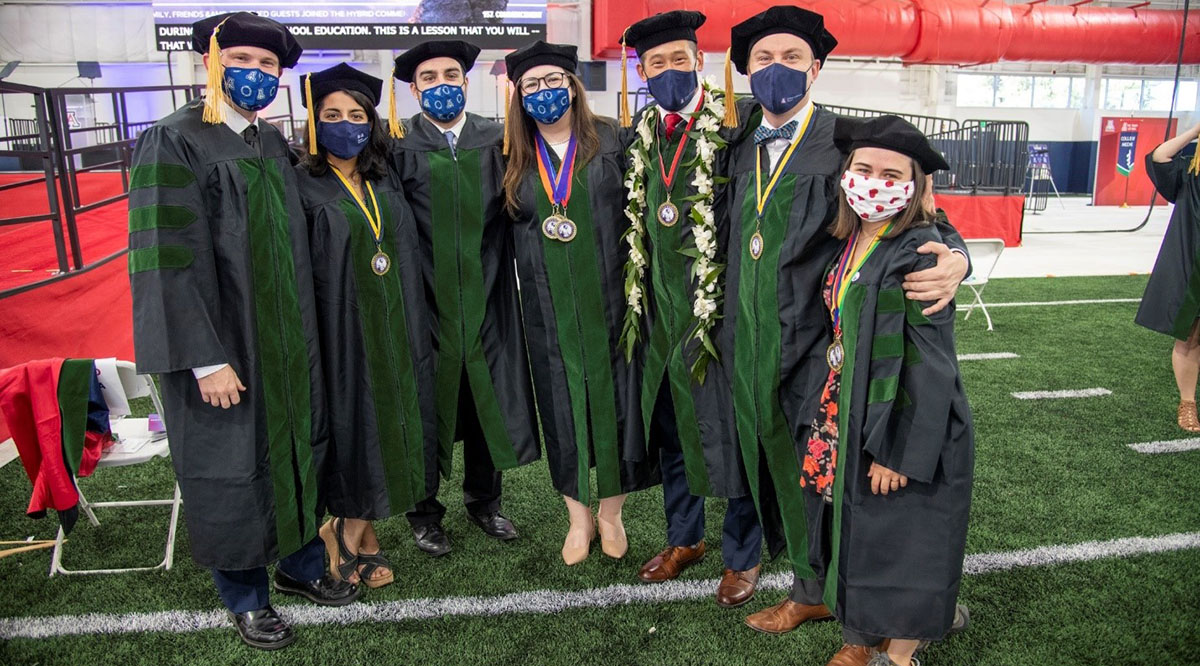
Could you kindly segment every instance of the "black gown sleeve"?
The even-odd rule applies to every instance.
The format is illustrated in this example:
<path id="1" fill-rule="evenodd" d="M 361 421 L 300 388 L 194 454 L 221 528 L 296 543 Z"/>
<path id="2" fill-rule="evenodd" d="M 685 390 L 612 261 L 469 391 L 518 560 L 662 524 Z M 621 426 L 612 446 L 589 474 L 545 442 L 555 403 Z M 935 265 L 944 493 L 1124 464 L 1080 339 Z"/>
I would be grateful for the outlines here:
<path id="1" fill-rule="evenodd" d="M 1171 203 L 1175 202 L 1181 190 L 1185 175 L 1191 159 L 1189 156 L 1177 155 L 1169 162 L 1157 162 L 1153 160 L 1153 151 L 1146 156 L 1146 163 L 1147 173 L 1159 194 Z"/>
<path id="2" fill-rule="evenodd" d="M 935 215 L 934 223 L 945 244 L 952 249 L 957 249 L 963 252 L 967 259 L 968 263 L 967 270 L 963 277 L 971 275 L 973 265 L 964 240 L 956 229 L 949 220 L 944 210 L 938 208 Z"/>
<path id="3" fill-rule="evenodd" d="M 868 433 L 863 448 L 878 464 L 918 482 L 928 483 L 933 480 L 943 448 L 950 437 L 951 415 L 955 393 L 952 389 L 959 380 L 953 333 L 955 310 L 950 306 L 930 316 L 921 315 L 921 310 L 931 304 L 905 299 L 906 310 L 903 327 L 904 354 L 897 392 L 894 401 L 870 405 L 868 409 L 889 410 L 889 414 L 878 422 L 887 422 L 887 427 L 874 429 Z M 932 267 L 936 262 L 935 256 L 918 254 L 915 249 L 931 238 L 922 235 L 911 237 L 899 253 L 894 267 L 890 272 L 894 281 L 902 280 L 904 274 Z"/>
<path id="4" fill-rule="evenodd" d="M 129 196 L 129 218 L 130 238 L 129 267 L 133 298 L 135 354 L 139 372 L 162 373 L 226 363 L 230 360 L 218 336 L 219 309 L 213 243 L 205 206 L 205 195 L 193 152 L 176 130 L 156 125 L 141 135 L 134 153 Z"/>

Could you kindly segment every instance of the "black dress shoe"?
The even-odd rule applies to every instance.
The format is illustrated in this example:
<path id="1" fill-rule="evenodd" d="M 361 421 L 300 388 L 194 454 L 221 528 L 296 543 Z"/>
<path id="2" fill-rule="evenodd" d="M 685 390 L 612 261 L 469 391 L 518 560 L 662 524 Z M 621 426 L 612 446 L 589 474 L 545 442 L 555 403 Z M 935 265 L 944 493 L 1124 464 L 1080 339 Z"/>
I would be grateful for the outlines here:
<path id="1" fill-rule="evenodd" d="M 258 649 L 269 650 L 281 649 L 293 643 L 296 637 L 291 627 L 278 615 L 274 609 L 269 606 L 263 609 L 241 613 L 226 611 L 244 643 Z"/>
<path id="2" fill-rule="evenodd" d="M 498 513 L 492 513 L 488 514 L 469 514 L 470 520 L 481 528 L 488 536 L 499 540 L 506 541 L 513 540 L 518 538 L 518 533 L 510 520 Z"/>
<path id="3" fill-rule="evenodd" d="M 311 581 L 299 581 L 292 578 L 281 571 L 276 570 L 274 578 L 274 586 L 276 591 L 286 594 L 301 596 L 319 605 L 328 606 L 341 606 L 349 604 L 357 600 L 361 593 L 358 586 L 349 582 L 336 580 L 327 574 L 318 579 Z"/>
<path id="4" fill-rule="evenodd" d="M 420 550 L 432 556 L 437 557 L 448 554 L 451 550 L 451 545 L 440 523 L 431 523 L 431 524 L 414 527 L 413 532 L 415 543 Z"/>

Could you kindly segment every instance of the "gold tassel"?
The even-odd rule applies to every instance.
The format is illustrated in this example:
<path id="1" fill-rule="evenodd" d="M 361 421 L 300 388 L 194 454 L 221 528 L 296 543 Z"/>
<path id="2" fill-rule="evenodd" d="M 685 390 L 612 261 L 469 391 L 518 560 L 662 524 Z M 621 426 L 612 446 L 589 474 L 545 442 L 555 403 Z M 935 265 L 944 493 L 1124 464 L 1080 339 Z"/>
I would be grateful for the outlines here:
<path id="1" fill-rule="evenodd" d="M 627 65 L 627 57 L 628 45 L 625 40 L 628 31 L 628 27 L 620 40 L 622 49 L 621 68 L 621 83 L 620 100 L 619 121 L 621 127 L 630 127 L 632 124 L 632 120 L 629 106 L 627 76 L 628 78 Z"/>
<path id="2" fill-rule="evenodd" d="M 1200 146 L 1198 146 L 1197 151 L 1193 156 L 1188 169 L 1188 173 L 1192 175 L 1200 175 Z"/>
<path id="3" fill-rule="evenodd" d="M 725 112 L 723 122 L 724 127 L 733 128 L 738 127 L 739 121 L 736 100 L 733 88 L 733 78 L 732 69 L 731 48 L 727 50 L 725 68 Z"/>
<path id="4" fill-rule="evenodd" d="M 505 85 L 504 124 L 504 128 L 502 153 L 505 157 L 509 154 L 511 127 L 509 109 L 511 102 L 511 87 L 507 81 Z"/>
<path id="5" fill-rule="evenodd" d="M 396 105 L 395 82 L 394 78 L 389 77 L 389 109 L 388 113 L 389 133 L 392 138 L 400 139 L 404 137 L 404 132 L 403 127 L 398 119 Z"/>
<path id="6" fill-rule="evenodd" d="M 220 60 L 220 49 L 218 41 L 218 32 L 228 17 L 214 28 L 209 40 L 205 106 L 202 116 L 203 122 L 210 124 L 221 124 L 225 122 L 225 109 L 223 87 L 223 80 L 224 68 Z"/>
<path id="7" fill-rule="evenodd" d="M 307 128 L 309 146 L 308 153 L 312 155 L 318 155 L 316 133 L 315 102 L 311 85 L 311 74 L 304 76 L 304 87 L 307 103 Z"/>

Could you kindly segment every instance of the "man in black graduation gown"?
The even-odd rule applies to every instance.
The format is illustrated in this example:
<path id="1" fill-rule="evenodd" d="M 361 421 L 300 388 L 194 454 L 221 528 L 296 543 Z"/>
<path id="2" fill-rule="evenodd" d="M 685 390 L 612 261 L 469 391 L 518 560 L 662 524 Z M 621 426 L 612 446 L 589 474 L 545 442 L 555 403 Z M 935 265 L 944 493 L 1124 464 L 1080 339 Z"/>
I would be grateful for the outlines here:
<path id="1" fill-rule="evenodd" d="M 644 363 L 640 416 L 648 428 L 648 445 L 660 454 L 668 547 L 645 563 L 638 575 L 643 582 L 654 583 L 672 579 L 704 556 L 705 496 L 729 497 L 722 530 L 723 577 L 715 595 L 718 605 L 735 608 L 754 596 L 760 568 L 762 536 L 737 449 L 724 362 L 712 363 L 701 383 L 689 371 L 700 349 L 692 338 L 694 306 L 694 262 L 683 254 L 696 233 L 692 214 L 698 190 L 694 184 L 700 132 L 705 131 L 696 119 L 706 113 L 703 108 L 723 96 L 700 85 L 698 72 L 703 68 L 703 54 L 698 50 L 696 31 L 706 18 L 695 11 L 672 11 L 649 17 L 628 27 L 622 44 L 635 49 L 639 58 L 638 73 L 646 80 L 654 102 L 644 108 L 631 120 L 630 151 L 643 151 L 650 156 L 644 178 L 646 267 L 645 282 L 647 324 L 637 356 Z M 723 176 L 728 152 L 717 148 L 709 158 L 715 177 Z M 723 260 L 725 232 L 719 212 L 715 214 L 718 262 Z M 712 198 L 703 202 L 709 210 L 720 211 L 723 188 L 715 184 Z M 663 221 L 656 212 L 673 202 L 678 213 Z M 728 128 L 719 130 L 723 141 L 733 138 Z M 651 132 L 638 131 L 649 120 Z M 644 145 L 646 133 L 652 137 L 649 147 Z"/>
<path id="2" fill-rule="evenodd" d="M 461 438 L 464 446 L 463 498 L 470 519 L 490 537 L 510 541 L 519 535 L 510 521 L 501 514 L 501 470 L 529 463 L 540 456 L 526 346 L 521 327 L 510 220 L 503 210 L 503 126 L 466 111 L 467 77 L 480 49 L 463 41 L 426 41 L 396 58 L 394 77 L 407 83 L 424 110 L 400 126 L 391 112 L 393 136 L 403 136 L 395 144 L 392 161 L 415 216 L 423 255 L 423 272 L 432 313 L 436 351 L 435 398 L 439 468 L 449 474 L 453 442 Z M 448 553 L 451 545 L 441 525 L 446 509 L 436 498 L 438 478 L 431 478 L 431 494 L 407 513 L 418 548 L 436 557 Z"/>
<path id="3" fill-rule="evenodd" d="M 317 473 L 327 438 L 306 228 L 288 148 L 280 133 L 255 115 L 274 98 L 282 69 L 294 66 L 302 50 L 284 26 L 245 12 L 209 17 L 194 24 L 193 44 L 211 70 L 206 100 L 193 102 L 158 122 L 139 138 L 131 167 L 129 266 L 133 298 L 136 360 L 141 373 L 160 373 L 173 462 L 185 505 L 185 514 L 195 562 L 211 569 L 222 600 L 243 640 L 254 647 L 276 650 L 295 641 L 292 630 L 269 605 L 266 565 L 278 559 L 274 589 L 325 605 L 344 605 L 357 599 L 358 587 L 325 576 L 322 541 L 317 537 Z"/>
<path id="4" fill-rule="evenodd" d="M 837 210 L 838 182 L 845 157 L 834 142 L 836 116 L 811 102 L 811 88 L 836 40 L 824 27 L 821 15 L 792 6 L 775 6 L 732 28 L 731 64 L 749 77 L 756 103 L 747 120 L 747 134 L 731 149 L 730 238 L 725 320 L 721 341 L 723 353 L 731 359 L 739 441 L 753 493 L 772 545 L 783 545 L 774 537 L 784 533 L 796 581 L 789 599 L 746 618 L 750 627 L 768 633 L 786 633 L 806 621 L 831 616 L 820 600 L 821 588 L 809 563 L 806 498 L 799 481 L 800 464 L 822 381 L 828 371 L 825 356 L 827 316 L 819 299 L 820 279 L 839 243 L 827 231 Z M 932 243 L 926 248 L 937 257 L 937 267 L 908 276 L 908 298 L 936 302 L 928 314 L 948 304 L 969 266 L 960 236 L 947 224 L 940 225 L 953 247 Z"/>

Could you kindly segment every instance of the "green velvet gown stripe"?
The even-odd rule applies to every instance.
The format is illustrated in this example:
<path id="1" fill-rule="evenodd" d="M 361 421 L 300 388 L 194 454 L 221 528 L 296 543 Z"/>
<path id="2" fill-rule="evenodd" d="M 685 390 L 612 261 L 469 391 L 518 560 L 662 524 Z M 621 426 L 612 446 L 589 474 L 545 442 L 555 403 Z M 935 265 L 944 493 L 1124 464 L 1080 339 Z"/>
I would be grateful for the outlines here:
<path id="1" fill-rule="evenodd" d="M 390 270 L 382 276 L 374 272 L 370 262 L 377 250 L 370 224 L 355 201 L 346 198 L 339 203 L 349 224 L 357 305 L 369 372 L 383 470 L 390 507 L 408 507 L 425 498 L 424 437 L 415 371 L 413 366 L 403 287 L 399 270 Z M 394 226 L 386 222 L 395 219 L 385 197 L 379 199 L 382 238 L 379 248 L 393 260 L 399 256 Z"/>
<path id="2" fill-rule="evenodd" d="M 63 458 L 71 474 L 77 476 L 82 458 L 86 432 L 91 382 L 95 374 L 94 361 L 86 359 L 66 359 L 60 369 L 56 395 L 58 400 Z"/>
<path id="3" fill-rule="evenodd" d="M 484 226 L 482 184 L 477 176 L 481 171 L 480 150 L 458 150 L 457 159 L 448 149 L 427 153 L 431 180 L 448 190 L 432 198 L 434 291 L 439 315 L 439 345 L 435 385 L 438 431 L 439 463 L 444 473 L 449 473 L 457 417 L 459 386 L 465 367 L 480 424 L 496 469 L 514 468 L 519 465 L 513 444 L 507 430 L 484 353 L 481 332 L 486 308 L 483 269 L 480 257 Z"/>
<path id="4" fill-rule="evenodd" d="M 180 188 L 188 186 L 196 181 L 194 173 L 183 165 L 164 163 L 133 165 L 130 170 L 130 190 L 154 187 L 163 187 Z"/>
<path id="5" fill-rule="evenodd" d="M 845 355 L 841 372 L 838 402 L 838 430 L 837 463 L 835 467 L 832 505 L 833 515 L 830 543 L 831 553 L 824 584 L 824 601 L 828 608 L 836 609 L 838 600 L 842 519 L 845 489 L 846 440 L 850 432 L 851 405 L 852 401 L 861 310 L 868 291 L 861 285 L 851 284 L 847 289 L 839 316 L 842 333 L 843 348 Z"/>
<path id="6" fill-rule="evenodd" d="M 614 383 L 610 361 L 612 353 L 608 331 L 612 328 L 607 321 L 597 251 L 597 243 L 590 210 L 586 168 L 576 168 L 567 215 L 577 226 L 577 236 L 566 243 L 541 236 L 559 346 L 566 373 L 576 441 L 579 502 L 590 502 L 589 461 L 594 451 L 598 493 L 601 498 L 622 494 L 620 475 L 621 454 L 617 449 L 617 412 Z M 538 188 L 538 217 L 544 219 L 551 214 L 551 205 L 542 188 Z"/>
<path id="7" fill-rule="evenodd" d="M 158 228 L 171 229 L 181 229 L 188 226 L 197 220 L 196 212 L 185 206 L 161 205 L 152 205 L 129 209 L 129 232 L 134 232 Z"/>
<path id="8" fill-rule="evenodd" d="M 194 253 L 190 248 L 183 246 L 158 245 L 150 247 L 131 249 L 128 255 L 128 270 L 131 275 L 142 272 L 154 270 L 169 269 L 183 269 L 188 267 L 194 262 Z"/>
<path id="9" fill-rule="evenodd" d="M 653 326 L 648 338 L 642 394 L 642 415 L 648 440 L 654 406 L 663 380 L 669 381 L 681 447 L 684 453 L 685 473 L 692 493 L 699 495 L 712 494 L 691 386 L 690 367 L 683 355 L 684 344 L 692 315 L 689 262 L 687 257 L 679 252 L 691 227 L 690 221 L 682 219 L 670 228 L 663 225 L 657 219 L 657 209 L 669 197 L 656 161 L 652 155 L 652 165 L 648 166 L 646 177 L 646 211 L 645 228 L 650 241 L 651 294 L 655 316 Z M 669 198 L 681 211 L 693 173 L 687 165 L 696 158 L 695 143 L 689 140 L 672 184 Z M 677 143 L 663 141 L 663 160 L 669 164 Z"/>
<path id="10" fill-rule="evenodd" d="M 250 240 L 259 361 L 268 427 L 269 456 L 274 490 L 278 549 L 281 557 L 297 551 L 315 537 L 316 487 L 311 445 L 311 410 L 308 356 L 296 285 L 283 177 L 276 162 L 255 159 L 239 159 L 237 163 L 247 183 L 247 190 L 262 195 L 249 197 Z"/>
<path id="11" fill-rule="evenodd" d="M 759 465 L 765 462 L 783 522 L 789 559 L 796 574 L 807 579 L 815 576 L 809 563 L 805 504 L 793 442 L 779 397 L 782 328 L 778 292 L 781 251 L 785 241 L 796 182 L 795 174 L 783 174 L 764 212 L 760 232 L 764 240 L 762 255 L 756 261 L 750 254 L 751 240 L 755 232 L 756 204 L 754 190 L 747 189 L 741 212 L 741 237 L 735 250 L 741 253 L 733 370 L 733 390 L 738 435 L 751 491 L 760 515 L 763 501 Z"/>

